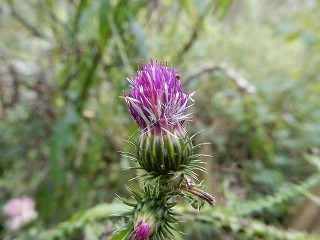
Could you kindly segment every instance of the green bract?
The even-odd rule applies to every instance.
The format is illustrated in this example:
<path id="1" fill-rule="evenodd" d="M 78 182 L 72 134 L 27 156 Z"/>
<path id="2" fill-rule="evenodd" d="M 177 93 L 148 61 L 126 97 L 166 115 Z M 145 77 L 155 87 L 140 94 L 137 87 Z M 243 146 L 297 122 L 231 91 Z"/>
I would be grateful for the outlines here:
<path id="1" fill-rule="evenodd" d="M 164 175 L 170 172 L 174 172 L 184 170 L 189 163 L 192 159 L 193 153 L 193 148 L 192 141 L 186 133 L 181 133 L 177 131 L 173 134 L 164 134 L 158 135 L 148 134 L 148 133 L 140 135 L 136 147 L 137 153 L 136 157 L 139 164 L 143 169 L 150 173 L 152 172 L 156 175 Z"/>
<path id="2" fill-rule="evenodd" d="M 176 214 L 171 210 L 177 203 L 170 201 L 171 196 L 164 192 L 160 192 L 158 188 L 153 188 L 153 189 L 146 187 L 139 193 L 135 192 L 128 188 L 133 197 L 135 201 L 133 202 L 125 200 L 121 198 L 120 199 L 123 203 L 131 207 L 130 211 L 120 214 L 119 216 L 127 216 L 131 217 L 131 218 L 127 225 L 131 230 L 123 239 L 148 239 L 152 240 L 173 239 L 173 235 L 172 231 L 175 231 L 174 224 L 179 221 L 175 217 Z"/>

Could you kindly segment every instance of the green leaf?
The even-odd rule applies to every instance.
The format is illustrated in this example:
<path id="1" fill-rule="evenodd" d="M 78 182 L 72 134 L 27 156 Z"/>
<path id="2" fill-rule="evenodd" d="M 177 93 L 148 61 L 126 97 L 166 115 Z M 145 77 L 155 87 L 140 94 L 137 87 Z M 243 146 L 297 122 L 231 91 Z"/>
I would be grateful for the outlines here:
<path id="1" fill-rule="evenodd" d="M 110 29 L 109 28 L 108 20 L 108 16 L 110 13 L 110 4 L 109 0 L 101 0 L 100 2 L 99 21 L 99 31 L 100 41 L 99 43 L 100 49 L 104 49 L 105 44 L 106 44 Z"/>
<path id="2" fill-rule="evenodd" d="M 131 224 L 129 225 L 127 225 L 120 229 L 119 231 L 115 232 L 116 233 L 112 235 L 109 240 L 122 240 L 126 239 L 126 235 L 127 237 L 132 230 L 132 228 Z"/>
<path id="3" fill-rule="evenodd" d="M 148 51 L 146 43 L 147 36 L 144 29 L 137 20 L 133 17 L 129 19 L 131 19 L 131 25 L 132 33 L 134 36 L 136 40 L 136 45 L 140 55 L 143 59 L 147 58 L 147 53 Z"/>

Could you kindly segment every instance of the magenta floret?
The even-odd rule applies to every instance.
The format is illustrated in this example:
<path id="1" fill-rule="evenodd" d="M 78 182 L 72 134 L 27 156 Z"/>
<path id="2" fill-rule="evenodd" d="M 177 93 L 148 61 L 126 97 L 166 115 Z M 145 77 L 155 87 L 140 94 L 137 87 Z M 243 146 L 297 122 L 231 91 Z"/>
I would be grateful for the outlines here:
<path id="1" fill-rule="evenodd" d="M 151 227 L 146 223 L 142 220 L 140 220 L 137 225 L 135 229 L 131 234 L 129 238 L 129 240 L 133 239 L 138 240 L 148 240 L 149 238 L 150 231 Z"/>

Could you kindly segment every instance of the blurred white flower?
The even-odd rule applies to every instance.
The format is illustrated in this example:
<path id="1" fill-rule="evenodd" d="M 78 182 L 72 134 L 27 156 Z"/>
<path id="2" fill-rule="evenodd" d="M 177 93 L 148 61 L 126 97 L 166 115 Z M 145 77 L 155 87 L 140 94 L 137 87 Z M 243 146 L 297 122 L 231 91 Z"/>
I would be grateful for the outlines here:
<path id="1" fill-rule="evenodd" d="M 26 197 L 23 197 L 19 198 L 15 198 L 8 201 L 3 208 L 3 211 L 4 215 L 8 217 L 7 221 L 6 222 L 6 226 L 9 231 L 17 231 L 26 224 L 33 220 L 37 218 L 37 213 L 35 209 L 35 203 L 33 199 Z"/>

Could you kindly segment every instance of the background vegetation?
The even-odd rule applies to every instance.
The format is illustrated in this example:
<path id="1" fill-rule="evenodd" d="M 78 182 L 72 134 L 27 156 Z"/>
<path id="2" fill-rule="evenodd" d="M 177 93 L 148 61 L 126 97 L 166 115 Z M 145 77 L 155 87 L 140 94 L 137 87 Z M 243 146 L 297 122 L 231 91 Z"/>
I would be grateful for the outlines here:
<path id="1" fill-rule="evenodd" d="M 138 129 L 130 117 L 125 102 L 119 96 L 129 88 L 126 77 L 130 77 L 141 60 L 151 58 L 166 61 L 180 71 L 185 91 L 198 90 L 192 110 L 195 120 L 189 123 L 189 131 L 196 132 L 205 128 L 196 141 L 212 143 L 199 151 L 214 156 L 207 159 L 206 189 L 215 196 L 218 204 L 215 208 L 204 207 L 199 214 L 182 203 L 176 208 L 184 222 L 178 226 L 187 236 L 177 234 L 176 239 L 314 239 L 320 232 L 319 226 L 309 227 L 310 234 L 289 231 L 296 210 L 304 198 L 310 198 L 319 205 L 320 198 L 311 192 L 320 182 L 319 148 L 320 144 L 320 73 L 320 34 L 318 17 L 320 9 L 320 1 L 276 0 L 165 1 L 147 0 L 136 1 L 114 0 L 52 0 L 36 1 L 1 0 L 0 13 L 0 207 L 10 198 L 28 195 L 34 198 L 39 216 L 36 222 L 16 235 L 17 239 L 108 239 L 109 233 L 118 228 L 123 220 L 109 215 L 123 210 L 121 203 L 115 200 L 115 195 L 128 196 L 125 183 L 135 190 L 138 183 L 130 180 L 135 172 L 122 170 L 132 164 L 129 160 L 120 156 L 119 151 L 134 151 L 124 140 Z M 9 239 L 14 238 L 5 228 L 1 216 L 0 238 Z"/>

